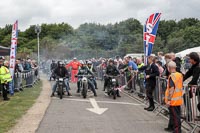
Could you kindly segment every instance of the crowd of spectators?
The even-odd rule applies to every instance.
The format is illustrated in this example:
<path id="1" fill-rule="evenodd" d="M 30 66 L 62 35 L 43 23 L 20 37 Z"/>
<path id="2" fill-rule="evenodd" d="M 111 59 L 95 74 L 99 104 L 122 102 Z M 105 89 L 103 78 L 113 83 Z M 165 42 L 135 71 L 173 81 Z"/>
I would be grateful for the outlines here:
<path id="1" fill-rule="evenodd" d="M 25 74 L 32 71 L 33 69 L 34 73 L 33 73 L 36 77 L 38 74 L 38 66 L 36 61 L 29 58 L 27 59 L 19 59 L 21 58 L 16 59 L 15 69 L 15 73 L 13 77 L 11 76 L 9 68 L 9 59 L 8 61 L 5 57 L 1 56 L 0 58 L 2 62 L 2 66 L 6 67 L 8 72 L 6 73 L 10 75 L 10 80 L 7 84 L 9 85 L 6 85 L 7 89 L 7 93 L 11 94 L 10 95 L 10 96 L 14 96 L 15 93 L 23 91 L 22 80 L 22 76 L 18 76 L 21 74 Z M 24 78 L 26 82 L 26 87 L 31 87 L 32 85 L 32 79 L 28 78 L 28 76 L 25 78 Z M 2 92 L 3 88 L 2 84 L 0 84 L 1 85 L 0 90 L 0 95 L 2 95 L 3 91 Z M 9 98 L 4 98 L 4 100 L 9 100 Z M 1 80 L 3 80 L 2 78 Z"/>

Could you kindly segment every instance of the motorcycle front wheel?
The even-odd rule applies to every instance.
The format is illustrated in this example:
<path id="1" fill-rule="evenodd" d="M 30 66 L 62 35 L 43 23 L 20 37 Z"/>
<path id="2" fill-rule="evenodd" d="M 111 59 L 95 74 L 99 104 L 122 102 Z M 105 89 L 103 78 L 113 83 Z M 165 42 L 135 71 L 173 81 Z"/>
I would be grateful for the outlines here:
<path id="1" fill-rule="evenodd" d="M 59 86 L 58 91 L 60 95 L 59 96 L 61 100 L 63 97 L 63 87 L 61 86 Z"/>
<path id="2" fill-rule="evenodd" d="M 113 99 L 116 99 L 117 91 L 113 89 Z"/>
<path id="3" fill-rule="evenodd" d="M 83 83 L 82 89 L 83 87 L 82 92 L 83 98 L 86 98 L 87 96 L 87 84 L 85 83 Z"/>

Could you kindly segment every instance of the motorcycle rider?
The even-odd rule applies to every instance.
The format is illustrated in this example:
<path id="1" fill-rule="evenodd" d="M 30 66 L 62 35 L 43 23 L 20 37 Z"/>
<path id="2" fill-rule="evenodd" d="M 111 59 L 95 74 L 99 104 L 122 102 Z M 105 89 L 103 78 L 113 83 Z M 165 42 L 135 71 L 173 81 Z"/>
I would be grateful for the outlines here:
<path id="1" fill-rule="evenodd" d="M 79 70 L 77 75 L 92 75 L 93 77 L 93 73 L 87 68 L 87 65 L 85 61 L 82 61 L 81 64 L 82 64 Z M 97 95 L 95 89 L 95 87 L 91 80 L 89 78 L 88 80 L 88 84 L 94 94 L 95 98 Z M 82 78 L 78 77 L 77 88 L 78 88 L 77 93 L 80 93 L 80 89 L 81 81 Z"/>
<path id="2" fill-rule="evenodd" d="M 93 73 L 97 72 L 96 71 L 93 66 L 92 62 L 90 61 L 88 61 L 87 64 L 87 68 Z M 95 89 L 99 89 L 97 87 L 97 83 L 95 77 L 92 79 L 95 86 Z"/>
<path id="3" fill-rule="evenodd" d="M 56 78 L 64 78 L 64 82 L 66 87 L 66 89 L 68 96 L 72 96 L 71 95 L 69 91 L 69 84 L 68 80 L 69 76 L 68 70 L 64 67 L 63 62 L 59 61 L 58 62 L 58 66 L 54 71 Z M 58 84 L 57 83 L 59 82 L 55 82 L 55 84 L 53 86 L 52 91 L 53 89 L 51 97 L 53 97 L 56 90 L 56 88 Z"/>
<path id="4" fill-rule="evenodd" d="M 120 73 L 117 68 L 114 64 L 114 60 L 113 59 L 109 59 L 109 63 L 107 67 L 106 68 L 106 75 L 115 76 L 119 75 Z M 109 79 L 109 77 L 105 76 L 105 81 L 104 79 L 105 83 L 104 81 L 104 87 L 103 91 L 105 91 L 106 86 L 107 87 Z M 119 93 L 119 90 L 117 90 L 117 96 L 120 97 L 121 97 Z M 118 83 L 117 81 L 117 85 L 118 87 Z"/>

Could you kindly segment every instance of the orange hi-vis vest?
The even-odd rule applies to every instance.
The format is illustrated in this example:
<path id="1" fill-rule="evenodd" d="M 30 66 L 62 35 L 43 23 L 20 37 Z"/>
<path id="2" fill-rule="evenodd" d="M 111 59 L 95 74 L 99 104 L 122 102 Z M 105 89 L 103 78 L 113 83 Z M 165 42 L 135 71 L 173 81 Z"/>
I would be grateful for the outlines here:
<path id="1" fill-rule="evenodd" d="M 182 88 L 183 90 L 183 77 L 181 73 L 175 72 L 176 73 L 171 73 L 168 79 L 167 90 L 166 88 L 165 95 L 165 102 L 166 104 L 169 100 L 170 102 L 170 106 L 179 106 L 183 104 L 183 99 L 182 94 L 183 96 L 182 90 L 183 92 Z M 170 77 L 174 83 L 175 86 L 174 89 L 170 89 L 169 84 L 170 86 L 170 79 L 169 81 Z"/>

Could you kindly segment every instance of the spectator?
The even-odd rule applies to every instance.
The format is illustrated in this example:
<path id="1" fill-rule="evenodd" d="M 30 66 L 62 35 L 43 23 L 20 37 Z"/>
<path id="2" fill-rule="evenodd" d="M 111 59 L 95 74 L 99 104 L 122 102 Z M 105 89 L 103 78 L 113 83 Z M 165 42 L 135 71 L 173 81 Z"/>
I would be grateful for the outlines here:
<path id="1" fill-rule="evenodd" d="M 186 72 L 190 67 L 191 69 L 191 65 L 189 55 L 186 55 L 184 58 L 184 68 Z"/>
<path id="2" fill-rule="evenodd" d="M 155 91 L 156 83 L 156 76 L 159 76 L 159 72 L 158 68 L 153 61 L 154 59 L 154 55 L 153 57 L 152 55 L 148 57 L 148 65 L 146 66 L 144 66 L 138 70 L 143 71 L 145 70 L 146 76 L 146 89 L 147 97 L 149 100 L 149 107 L 145 108 L 144 109 L 148 111 L 153 111 L 155 107 L 154 105 L 153 94 L 154 89 Z"/>
<path id="3" fill-rule="evenodd" d="M 175 62 L 177 67 L 176 66 L 176 71 L 181 73 L 181 60 L 178 56 L 177 58 L 173 52 L 171 53 L 170 53 L 172 61 L 174 61 Z"/>
<path id="4" fill-rule="evenodd" d="M 159 60 L 162 64 L 163 67 L 166 63 L 165 59 L 164 54 L 163 52 L 158 52 L 158 56 Z"/>
<path id="5" fill-rule="evenodd" d="M 173 131 L 175 133 L 181 133 L 181 106 L 183 103 L 182 94 L 183 82 L 183 78 L 181 73 L 177 72 L 176 71 L 176 63 L 174 61 L 170 61 L 168 64 L 168 68 L 170 73 L 170 75 L 168 79 L 169 81 L 167 86 L 168 86 L 165 92 L 165 102 L 168 107 L 169 111 L 169 121 L 167 129 L 166 127 L 165 130 L 165 131 L 169 131 L 169 132 Z"/>
<path id="6" fill-rule="evenodd" d="M 134 87 L 133 89 L 132 82 L 133 80 L 132 79 L 134 78 L 132 73 L 133 71 L 137 71 L 138 69 L 137 65 L 135 64 L 136 63 L 131 60 L 132 59 L 129 55 L 129 57 L 126 57 L 126 64 L 128 64 L 128 67 L 125 68 L 125 70 L 127 73 L 127 78 L 129 90 L 131 90 L 132 93 L 134 88 L 135 89 Z"/>
<path id="7" fill-rule="evenodd" d="M 7 77 L 7 70 L 5 69 L 7 69 L 4 65 L 3 67 L 3 63 L 4 61 L 2 56 L 0 56 L 0 86 L 2 90 L 3 94 L 3 100 L 8 101 L 9 99 L 7 96 L 7 92 L 8 84 L 6 79 Z"/>
<path id="8" fill-rule="evenodd" d="M 14 94 L 14 80 L 12 78 L 9 68 L 9 63 L 6 59 L 4 62 L 5 70 L 7 72 L 6 75 L 7 78 L 6 79 L 8 84 L 9 90 L 10 95 L 13 96 Z"/>
<path id="9" fill-rule="evenodd" d="M 137 67 L 140 68 L 144 66 L 144 64 L 140 58 L 137 58 Z"/>
<path id="10" fill-rule="evenodd" d="M 22 86 L 22 78 L 21 78 L 19 73 L 22 73 L 23 71 L 23 67 L 20 61 L 20 59 L 18 59 L 17 61 L 16 59 L 15 69 L 15 73 L 18 75 L 14 76 L 14 82 L 15 80 L 14 84 L 15 82 L 14 87 L 15 89 L 14 90 L 15 92 L 19 92 L 20 91 L 18 90 L 23 91 Z"/>
<path id="11" fill-rule="evenodd" d="M 172 60 L 171 57 L 172 56 L 168 53 L 169 54 L 165 54 L 165 59 L 166 63 L 163 68 L 164 68 L 164 70 L 162 76 L 166 77 L 164 78 L 168 78 L 168 77 L 170 74 L 168 70 L 167 64 Z"/>
<path id="12" fill-rule="evenodd" d="M 157 61 L 156 64 L 159 70 L 160 75 L 158 76 L 162 76 L 162 74 L 164 70 L 164 68 L 162 66 L 162 62 L 161 61 Z"/>
<path id="13" fill-rule="evenodd" d="M 27 59 L 29 60 L 25 61 L 24 68 L 24 70 L 29 71 L 31 71 L 32 68 L 31 63 L 31 59 Z"/>
<path id="14" fill-rule="evenodd" d="M 30 72 L 32 69 L 31 63 L 31 59 L 27 59 L 27 60 L 24 65 L 24 68 L 25 72 Z M 26 79 L 26 87 L 32 87 L 32 77 L 29 75 Z"/>
<path id="15" fill-rule="evenodd" d="M 20 63 L 20 59 L 17 59 L 16 61 L 15 68 L 15 72 L 23 72 L 23 67 L 21 61 Z"/>
<path id="16" fill-rule="evenodd" d="M 193 52 L 189 54 L 190 62 L 192 65 L 192 67 L 188 70 L 184 76 L 183 80 L 185 81 L 187 79 L 192 76 L 192 80 L 187 84 L 192 85 L 197 85 L 197 82 L 199 78 L 200 74 L 200 62 L 199 55 L 195 52 Z"/>
<path id="17" fill-rule="evenodd" d="M 125 66 L 122 59 L 120 59 L 119 62 L 118 70 L 124 69 L 125 67 Z"/>

